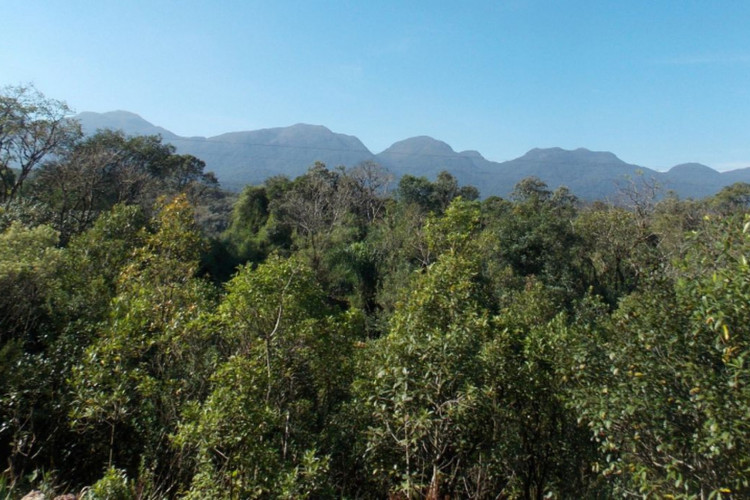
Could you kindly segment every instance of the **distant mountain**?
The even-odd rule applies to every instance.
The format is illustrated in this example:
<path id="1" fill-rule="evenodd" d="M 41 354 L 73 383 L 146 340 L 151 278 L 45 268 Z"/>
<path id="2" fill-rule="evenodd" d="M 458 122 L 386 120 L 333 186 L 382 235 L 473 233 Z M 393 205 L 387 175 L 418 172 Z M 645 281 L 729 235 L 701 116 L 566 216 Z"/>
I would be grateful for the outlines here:
<path id="1" fill-rule="evenodd" d="M 533 149 L 520 158 L 500 163 L 487 160 L 476 151 L 456 152 L 445 143 L 428 137 L 416 137 L 397 143 L 375 157 L 378 162 L 400 175 L 408 173 L 433 177 L 443 170 L 448 170 L 463 184 L 472 184 L 479 188 L 483 196 L 495 195 L 508 196 L 517 182 L 527 177 L 537 176 L 553 188 L 564 185 L 579 197 L 587 199 L 599 199 L 613 196 L 627 179 L 639 175 L 658 178 L 659 172 L 623 162 L 610 152 L 594 152 L 583 148 L 572 151 L 559 148 Z"/>
<path id="2" fill-rule="evenodd" d="M 503 192 L 510 183 L 514 184 L 525 177 L 534 176 L 539 177 L 552 188 L 563 185 L 567 187 L 576 195 L 585 199 L 594 199 L 613 198 L 626 180 L 640 174 L 649 177 L 657 177 L 658 172 L 642 167 L 626 163 L 610 152 L 596 152 L 581 148 L 574 150 L 566 150 L 559 148 L 549 148 L 547 149 L 532 149 L 522 157 L 499 164 L 505 175 L 499 179 L 489 175 L 485 180 L 489 190 Z"/>
<path id="3" fill-rule="evenodd" d="M 82 112 L 76 116 L 83 128 L 84 133 L 88 134 L 92 134 L 100 129 L 106 129 L 121 130 L 129 135 L 161 135 L 164 140 L 168 142 L 180 138 L 166 129 L 154 125 L 144 119 L 135 113 L 120 110 L 102 113 L 88 112 Z"/>
<path id="4" fill-rule="evenodd" d="M 476 180 L 477 166 L 484 160 L 478 152 L 456 153 L 448 144 L 426 136 L 420 136 L 397 142 L 382 152 L 376 155 L 375 160 L 398 176 L 409 174 L 431 178 L 436 177 L 438 173 L 444 170 L 451 172 L 462 184 L 469 184 Z"/>
<path id="5" fill-rule="evenodd" d="M 433 178 L 442 170 L 450 171 L 461 184 L 475 185 L 484 197 L 494 195 L 506 197 L 518 181 L 529 176 L 540 177 L 552 190 L 563 184 L 582 199 L 614 199 L 622 186 L 634 178 L 653 179 L 666 190 L 672 190 L 682 197 L 698 198 L 710 195 L 735 182 L 750 182 L 750 168 L 720 173 L 707 166 L 695 163 L 677 165 L 665 173 L 624 162 L 611 152 L 599 152 L 586 149 L 566 150 L 559 148 L 533 149 L 521 157 L 505 162 L 488 161 L 477 151 L 456 152 L 446 143 L 427 136 L 414 137 L 397 142 L 376 156 L 356 137 L 333 132 L 324 126 L 300 124 L 287 127 L 228 133 L 213 137 L 182 137 L 150 123 L 134 113 L 123 111 L 105 113 L 82 113 L 77 116 L 86 135 L 104 128 L 121 130 L 129 135 L 160 134 L 166 142 L 173 144 L 179 153 L 190 154 L 202 159 L 226 188 L 238 190 L 244 185 L 261 183 L 270 176 L 282 174 L 293 178 L 303 173 L 318 160 L 330 166 L 353 166 L 364 161 L 375 161 L 388 168 L 397 176 L 408 174 Z"/>
<path id="6" fill-rule="evenodd" d="M 227 133 L 213 137 L 180 137 L 163 128 L 154 126 L 136 114 L 120 111 L 106 113 L 81 113 L 76 118 L 80 120 L 84 133 L 93 134 L 97 129 L 110 128 L 122 131 L 129 135 L 160 134 L 165 141 L 174 145 L 179 153 L 193 155 L 206 162 L 207 170 L 213 171 L 226 188 L 240 190 L 244 185 L 261 183 L 270 176 L 283 174 L 293 178 L 304 173 L 316 161 L 321 161 L 330 166 L 351 165 L 374 159 L 374 155 L 356 137 L 334 133 L 322 126 L 299 124 L 288 127 L 264 129 L 255 131 Z"/>
<path id="7" fill-rule="evenodd" d="M 664 186 L 668 189 L 680 194 L 683 197 L 701 198 L 716 193 L 724 186 L 734 183 L 730 179 L 729 172 L 723 174 L 716 171 L 705 165 L 694 163 L 687 163 L 672 167 L 668 172 L 660 174 L 660 178 Z M 746 182 L 750 177 L 750 171 L 745 177 Z"/>
<path id="8" fill-rule="evenodd" d="M 301 124 L 289 127 L 265 129 L 255 131 L 230 133 L 208 138 L 182 138 L 171 141 L 180 153 L 191 154 L 206 161 L 209 168 L 215 172 L 223 184 L 233 188 L 239 188 L 249 183 L 261 183 L 270 176 L 284 174 L 292 178 L 302 174 L 316 161 L 321 161 L 330 166 L 345 165 L 354 165 L 366 160 L 373 159 L 373 155 L 356 137 L 334 133 L 325 127 Z"/>

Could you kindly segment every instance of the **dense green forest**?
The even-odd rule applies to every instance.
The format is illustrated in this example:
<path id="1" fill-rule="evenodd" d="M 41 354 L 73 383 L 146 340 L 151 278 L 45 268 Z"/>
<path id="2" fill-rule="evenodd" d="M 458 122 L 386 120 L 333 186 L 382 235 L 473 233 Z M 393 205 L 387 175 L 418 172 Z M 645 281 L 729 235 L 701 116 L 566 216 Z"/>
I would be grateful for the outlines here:
<path id="1" fill-rule="evenodd" d="M 734 185 L 706 200 L 680 200 L 643 179 L 634 179 L 623 190 L 623 203 L 582 203 L 564 187 L 552 191 L 537 178 L 521 181 L 510 199 L 479 198 L 479 191 L 442 172 L 434 181 L 406 175 L 397 183 L 377 164 L 332 168 L 317 163 L 298 179 L 276 177 L 236 194 L 224 192 L 199 159 L 178 153 L 158 137 L 127 137 L 109 130 L 85 138 L 63 104 L 28 88 L 14 87 L 0 95 L 0 497 L 19 498 L 34 488 L 51 497 L 66 492 L 90 498 L 606 498 L 610 497 L 739 498 L 750 497 L 750 216 L 750 185 Z"/>

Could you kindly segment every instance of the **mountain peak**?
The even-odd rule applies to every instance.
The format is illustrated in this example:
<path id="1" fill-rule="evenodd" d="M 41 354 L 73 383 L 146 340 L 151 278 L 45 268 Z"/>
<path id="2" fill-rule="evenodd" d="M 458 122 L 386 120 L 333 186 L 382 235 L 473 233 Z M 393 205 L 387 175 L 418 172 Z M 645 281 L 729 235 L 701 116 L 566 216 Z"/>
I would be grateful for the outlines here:
<path id="1" fill-rule="evenodd" d="M 528 161 L 539 162 L 570 162 L 572 161 L 582 163 L 611 163 L 624 164 L 624 162 L 611 152 L 603 151 L 594 151 L 584 148 L 578 148 L 574 150 L 568 150 L 558 147 L 550 148 L 535 148 L 530 150 L 523 156 L 520 159 Z"/>
<path id="2" fill-rule="evenodd" d="M 696 175 L 719 175 L 719 172 L 705 165 L 698 163 L 685 163 L 674 166 L 666 173 L 671 174 L 677 174 L 681 175 L 685 174 Z"/>
<path id="3" fill-rule="evenodd" d="M 120 130 L 129 135 L 160 135 L 165 139 L 175 139 L 177 136 L 168 130 L 151 123 L 135 113 L 123 110 L 118 110 L 101 113 L 91 112 L 82 112 L 75 116 L 80 123 L 85 134 L 92 134 L 101 129 L 109 129 Z"/>
<path id="4" fill-rule="evenodd" d="M 356 150 L 371 155 L 369 151 L 359 139 L 354 136 L 336 133 L 324 126 L 299 123 L 291 126 L 262 129 L 252 131 L 232 132 L 209 138 L 215 140 L 241 144 L 261 144 L 292 147 L 304 147 L 325 149 L 329 148 L 333 151 Z"/>
<path id="5" fill-rule="evenodd" d="M 457 154 L 447 143 L 440 141 L 428 136 L 416 136 L 395 143 L 380 154 L 386 155 L 389 154 L 403 154 L 453 156 Z"/>
<path id="6" fill-rule="evenodd" d="M 481 153 L 475 150 L 467 150 L 459 153 L 459 155 L 470 158 L 475 159 L 485 160 L 485 159 Z"/>
<path id="7" fill-rule="evenodd" d="M 78 118 L 92 118 L 101 117 L 113 120 L 135 120 L 149 123 L 139 115 L 133 112 L 122 110 L 114 110 L 100 113 L 87 111 L 82 112 L 78 114 Z"/>
<path id="8" fill-rule="evenodd" d="M 323 133 L 334 133 L 330 129 L 322 125 L 318 125 L 302 123 L 298 123 L 293 125 L 285 128 L 290 130 L 313 131 Z"/>

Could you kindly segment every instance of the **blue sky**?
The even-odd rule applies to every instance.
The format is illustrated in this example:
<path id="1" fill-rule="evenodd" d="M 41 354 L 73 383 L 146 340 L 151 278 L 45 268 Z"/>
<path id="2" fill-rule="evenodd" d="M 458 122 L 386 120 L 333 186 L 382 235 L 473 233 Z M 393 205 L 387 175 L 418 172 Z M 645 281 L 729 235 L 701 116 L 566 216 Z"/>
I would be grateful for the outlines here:
<path id="1" fill-rule="evenodd" d="M 516 158 L 535 146 L 611 150 L 625 161 L 663 170 L 678 163 L 697 161 L 721 170 L 750 166 L 750 1 L 559 1 L 512 0 L 488 2 L 406 1 L 136 1 L 5 1 L 0 18 L 0 86 L 32 82 L 48 96 L 64 100 L 77 111 L 129 110 L 180 135 L 203 135 L 305 123 L 325 125 L 336 132 L 356 135 L 376 154 L 397 140 L 425 134 L 447 142 L 456 150 L 476 149 L 489 159 L 499 161 Z"/>

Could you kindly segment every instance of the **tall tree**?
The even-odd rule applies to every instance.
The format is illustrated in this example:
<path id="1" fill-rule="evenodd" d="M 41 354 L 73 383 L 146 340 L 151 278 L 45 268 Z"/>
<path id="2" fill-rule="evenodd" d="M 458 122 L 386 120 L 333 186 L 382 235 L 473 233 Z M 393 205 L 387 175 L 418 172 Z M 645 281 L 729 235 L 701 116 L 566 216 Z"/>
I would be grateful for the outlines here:
<path id="1" fill-rule="evenodd" d="M 191 155 L 176 155 L 174 146 L 163 143 L 159 136 L 147 136 L 127 137 L 120 131 L 103 130 L 78 142 L 73 146 L 42 166 L 34 180 L 33 196 L 54 210 L 56 227 L 61 231 L 64 243 L 72 235 L 88 228 L 101 212 L 109 209 L 117 203 L 137 204 L 150 209 L 158 196 L 185 194 L 193 205 L 203 202 L 206 195 L 217 189 L 217 182 L 213 174 L 204 172 L 205 163 Z"/>
<path id="2" fill-rule="evenodd" d="M 342 313 L 326 305 L 324 296 L 311 269 L 298 258 L 284 259 L 274 256 L 256 268 L 244 265 L 227 286 L 227 293 L 218 310 L 217 326 L 223 330 L 224 360 L 211 378 L 211 391 L 205 400 L 195 402 L 181 425 L 176 441 L 196 462 L 190 493 L 191 498 L 254 498 L 272 495 L 293 498 L 323 493 L 326 489 L 325 475 L 329 458 L 316 438 L 324 432 L 329 415 L 345 396 L 349 380 L 348 367 L 356 331 L 361 325 L 356 311 Z"/>
<path id="3" fill-rule="evenodd" d="M 86 437 L 99 437 L 98 460 L 126 469 L 133 475 L 141 462 L 162 476 L 165 488 L 171 487 L 177 476 L 176 464 L 168 446 L 167 435 L 175 430 L 184 402 L 200 393 L 211 368 L 210 334 L 201 329 L 200 317 L 211 307 L 212 288 L 195 276 L 203 243 L 195 225 L 193 212 L 183 195 L 171 202 L 163 202 L 153 222 L 155 231 L 142 236 L 144 244 L 134 251 L 131 260 L 120 272 L 109 318 L 101 325 L 97 336 L 72 371 L 71 386 L 74 396 L 71 412 L 73 426 Z"/>
<path id="4" fill-rule="evenodd" d="M 68 118 L 72 112 L 64 102 L 47 98 L 32 86 L 5 87 L 0 94 L 0 203 L 8 204 L 18 196 L 27 178 L 35 167 L 52 155 L 60 153 L 81 136 L 80 124 Z"/>
<path id="5" fill-rule="evenodd" d="M 388 334 L 372 342 L 365 354 L 361 376 L 356 385 L 357 401 L 370 418 L 366 435 L 366 458 L 370 473 L 379 479 L 384 492 L 412 498 L 421 497 L 438 498 L 458 492 L 460 472 L 468 451 L 466 447 L 472 412 L 476 409 L 477 361 L 482 339 L 487 336 L 490 325 L 486 305 L 487 293 L 480 276 L 480 264 L 474 252 L 473 237 L 478 229 L 479 205 L 454 202 L 441 220 L 436 220 L 428 229 L 428 240 L 435 242 L 443 252 L 435 263 L 415 279 L 414 285 L 397 307 L 390 322 Z"/>
<path id="6" fill-rule="evenodd" d="M 512 204 L 502 217 L 496 217 L 486 222 L 487 226 L 498 240 L 497 250 L 499 254 L 497 258 L 505 264 L 510 266 L 515 273 L 521 276 L 537 276 L 547 284 L 558 289 L 560 293 L 572 298 L 580 295 L 582 287 L 579 273 L 577 272 L 579 236 L 574 232 L 572 223 L 577 211 L 577 201 L 566 188 L 559 188 L 552 193 L 541 180 L 532 177 L 520 181 L 516 186 L 512 195 Z"/>

